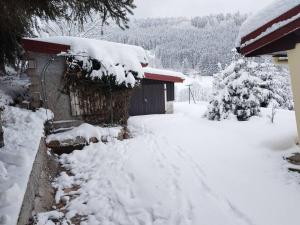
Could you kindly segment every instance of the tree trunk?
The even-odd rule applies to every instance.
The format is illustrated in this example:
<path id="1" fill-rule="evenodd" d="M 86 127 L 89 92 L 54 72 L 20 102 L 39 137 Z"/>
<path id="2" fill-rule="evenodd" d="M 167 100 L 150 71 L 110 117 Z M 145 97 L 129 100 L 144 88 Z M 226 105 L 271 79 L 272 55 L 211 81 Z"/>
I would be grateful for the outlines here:
<path id="1" fill-rule="evenodd" d="M 1 114 L 2 113 L 0 110 L 0 148 L 4 147 L 4 132 L 2 127 L 2 123 Z"/>
<path id="2" fill-rule="evenodd" d="M 4 76 L 6 71 L 5 70 L 5 66 L 4 62 L 0 62 L 0 76 Z"/>

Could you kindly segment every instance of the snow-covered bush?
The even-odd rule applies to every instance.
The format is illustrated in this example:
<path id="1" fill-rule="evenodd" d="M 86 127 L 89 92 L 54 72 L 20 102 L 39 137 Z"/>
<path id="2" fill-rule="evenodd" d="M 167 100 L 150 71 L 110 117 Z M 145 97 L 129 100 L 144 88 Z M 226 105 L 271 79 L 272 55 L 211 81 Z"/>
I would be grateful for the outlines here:
<path id="1" fill-rule="evenodd" d="M 237 119 L 243 121 L 248 119 L 252 116 L 258 115 L 260 111 L 260 107 L 268 107 L 272 101 L 273 105 L 275 101 L 280 108 L 291 109 L 293 108 L 291 91 L 290 88 L 288 70 L 279 66 L 272 64 L 266 60 L 262 63 L 260 62 L 256 62 L 252 59 L 243 58 L 236 53 L 231 64 L 223 70 L 214 75 L 215 79 L 214 84 L 214 92 L 207 111 L 206 116 L 212 120 L 217 120 L 226 119 L 231 114 L 235 115 Z"/>
<path id="2" fill-rule="evenodd" d="M 67 54 L 67 65 L 68 67 L 66 79 L 70 81 L 75 81 L 79 79 L 82 80 L 91 80 L 99 83 L 103 85 L 108 87 L 127 88 L 133 88 L 139 81 L 139 76 L 138 72 L 130 70 L 124 65 L 119 64 L 114 66 L 114 68 L 107 68 L 98 60 L 94 58 L 87 56 L 81 56 L 77 55 Z"/>
<path id="3" fill-rule="evenodd" d="M 132 88 L 138 83 L 138 79 L 144 78 L 143 66 L 148 65 L 148 61 L 146 52 L 142 47 L 100 40 L 67 36 L 52 36 L 54 37 L 42 38 L 36 38 L 34 40 L 70 46 L 69 52 L 62 52 L 58 55 L 67 57 L 68 70 L 66 75 L 76 75 L 72 78 L 80 78 L 82 79 L 87 78 L 93 81 L 98 81 L 105 86 L 114 86 L 118 88 Z"/>

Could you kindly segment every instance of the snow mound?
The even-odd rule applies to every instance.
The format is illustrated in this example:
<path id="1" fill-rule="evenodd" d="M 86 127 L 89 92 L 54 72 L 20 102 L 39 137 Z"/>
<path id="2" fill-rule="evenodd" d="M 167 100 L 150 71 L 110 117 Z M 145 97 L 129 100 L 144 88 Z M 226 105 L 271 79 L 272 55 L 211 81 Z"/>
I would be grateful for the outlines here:
<path id="1" fill-rule="evenodd" d="M 8 105 L 14 102 L 13 101 L 13 100 L 11 96 L 7 95 L 4 91 L 0 89 L 0 108 L 6 106 L 4 105 Z"/>
<path id="2" fill-rule="evenodd" d="M 6 105 L 12 104 L 16 98 L 20 97 L 24 99 L 25 97 L 26 99 L 27 89 L 30 83 L 28 77 L 23 75 L 18 77 L 15 73 L 13 76 L 9 75 L 7 75 L 0 77 L 0 107 L 4 107 Z M 8 73 L 12 73 L 11 70 L 13 70 L 9 67 L 5 68 L 8 69 Z"/>
<path id="3" fill-rule="evenodd" d="M 240 30 L 238 37 L 238 42 L 240 42 L 241 38 L 244 37 L 262 26 L 286 12 L 300 4 L 300 0 L 275 0 L 270 4 L 266 7 L 260 10 L 252 15 L 245 21 Z"/>
<path id="4" fill-rule="evenodd" d="M 48 136 L 46 140 L 47 143 L 50 143 L 52 141 L 61 141 L 59 142 L 69 139 L 76 139 L 76 137 L 83 137 L 88 143 L 90 139 L 96 137 L 99 141 L 103 137 L 108 137 L 117 138 L 121 131 L 122 127 L 118 127 L 106 128 L 94 126 L 86 123 L 83 124 L 68 131 L 61 133 L 53 134 Z"/>
<path id="5" fill-rule="evenodd" d="M 58 36 L 53 37 L 43 38 L 37 38 L 33 40 L 35 40 L 48 42 L 53 43 L 68 45 L 70 46 L 70 53 L 74 55 L 81 55 L 85 57 L 88 56 L 95 59 L 99 60 L 108 72 L 109 75 L 112 74 L 116 77 L 117 82 L 120 83 L 124 82 L 129 83 L 134 87 L 134 78 L 130 75 L 132 75 L 132 71 L 136 72 L 138 78 L 143 78 L 144 74 L 142 68 L 142 64 L 147 66 L 148 62 L 146 51 L 141 47 L 137 46 L 111 42 L 100 40 L 84 38 L 76 37 Z M 102 77 L 102 73 L 93 72 L 92 77 Z M 125 78 L 130 77 L 127 79 Z"/>
<path id="6" fill-rule="evenodd" d="M 43 135 L 44 129 L 44 123 L 47 119 L 47 117 L 44 109 L 41 109 L 34 113 L 34 112 L 13 107 L 6 107 L 3 114 L 5 146 L 0 149 L 0 225 L 15 225 L 17 221 L 26 189 L 28 180 L 31 172 L 32 166 L 39 146 L 40 140 Z"/>

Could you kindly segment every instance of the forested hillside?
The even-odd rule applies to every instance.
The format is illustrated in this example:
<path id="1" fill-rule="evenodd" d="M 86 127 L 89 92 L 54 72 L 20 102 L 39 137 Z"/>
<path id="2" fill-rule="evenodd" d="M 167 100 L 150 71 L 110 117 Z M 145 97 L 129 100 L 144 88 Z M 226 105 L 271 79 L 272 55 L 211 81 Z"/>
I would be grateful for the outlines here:
<path id="1" fill-rule="evenodd" d="M 153 66 L 178 70 L 189 74 L 194 73 L 204 75 L 212 75 L 218 71 L 218 63 L 224 65 L 230 63 L 232 56 L 231 49 L 235 48 L 235 43 L 239 28 L 246 18 L 246 15 L 237 14 L 222 14 L 190 18 L 154 18 L 133 20 L 129 24 L 130 29 L 124 30 L 115 25 L 103 26 L 97 18 L 87 22 L 81 28 L 76 21 L 49 23 L 44 24 L 38 32 L 38 36 L 49 36 L 57 35 L 78 36 L 98 39 L 102 39 L 124 43 L 139 45 L 149 50 L 150 61 Z"/>
<path id="2" fill-rule="evenodd" d="M 125 43 L 139 45 L 150 51 L 153 57 L 152 64 L 159 67 L 176 69 L 185 73 L 194 72 L 204 75 L 213 75 L 218 69 L 218 63 L 224 64 L 228 64 L 232 57 L 231 49 L 235 47 L 235 41 L 241 24 L 247 17 L 238 13 L 236 14 L 223 14 L 200 17 L 196 17 L 191 19 L 183 18 L 144 19 L 136 20 L 130 23 L 130 29 L 124 31 L 116 27 L 109 26 L 104 28 L 102 38 L 100 32 L 96 29 L 91 30 L 88 34 L 89 37 L 98 38 Z"/>

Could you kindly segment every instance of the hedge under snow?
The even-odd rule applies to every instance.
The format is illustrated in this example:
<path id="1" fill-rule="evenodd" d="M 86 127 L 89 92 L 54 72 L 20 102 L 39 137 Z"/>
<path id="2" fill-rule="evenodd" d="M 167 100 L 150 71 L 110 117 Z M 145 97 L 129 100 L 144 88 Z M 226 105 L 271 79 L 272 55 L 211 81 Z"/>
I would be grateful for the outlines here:
<path id="1" fill-rule="evenodd" d="M 59 44 L 70 45 L 70 51 L 64 55 L 73 56 L 70 66 L 75 66 L 79 63 L 82 68 L 90 78 L 94 80 L 101 79 L 105 76 L 112 77 L 115 85 L 119 86 L 124 85 L 127 87 L 134 87 L 136 83 L 136 78 L 144 78 L 144 73 L 142 68 L 142 64 L 147 65 L 148 61 L 145 50 L 141 47 L 99 40 L 76 37 L 60 36 L 55 37 L 41 38 L 36 39 L 36 40 Z"/>

